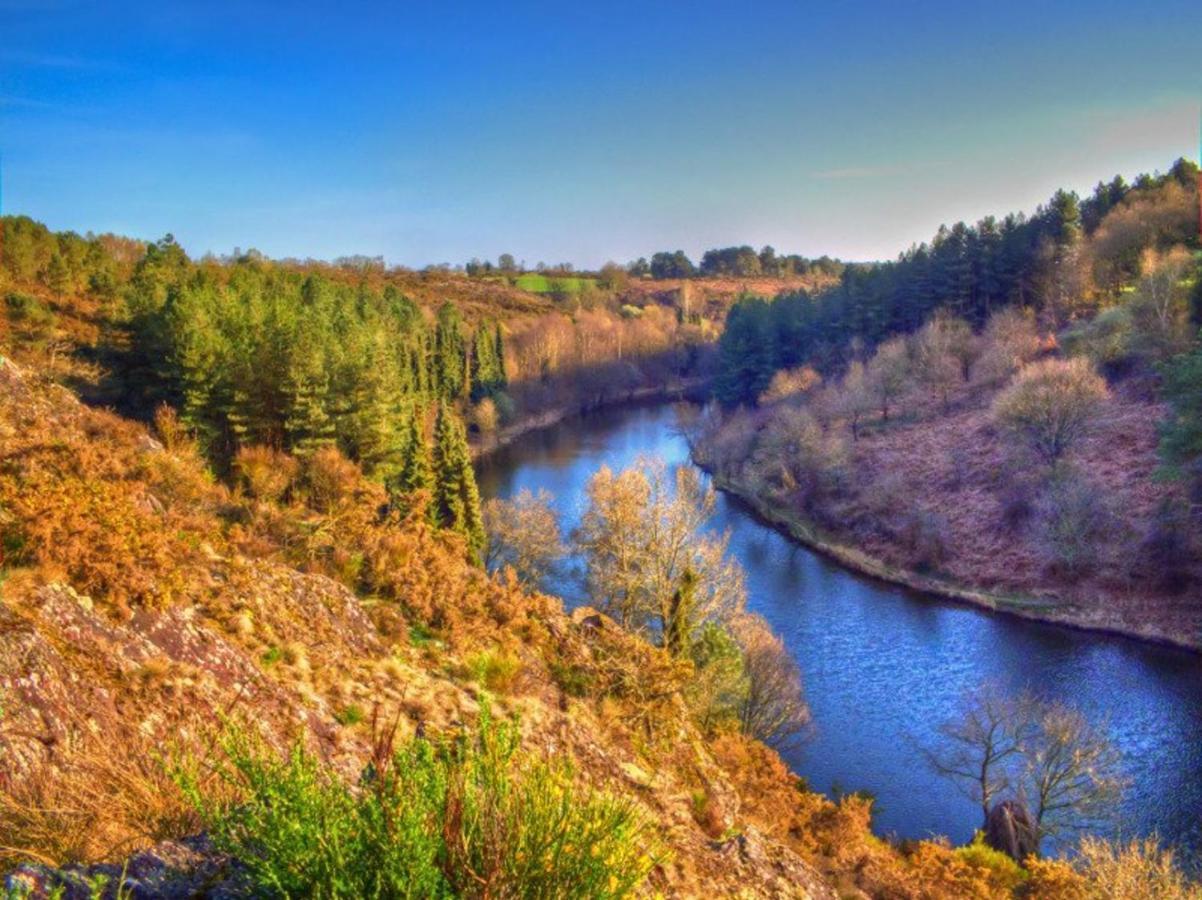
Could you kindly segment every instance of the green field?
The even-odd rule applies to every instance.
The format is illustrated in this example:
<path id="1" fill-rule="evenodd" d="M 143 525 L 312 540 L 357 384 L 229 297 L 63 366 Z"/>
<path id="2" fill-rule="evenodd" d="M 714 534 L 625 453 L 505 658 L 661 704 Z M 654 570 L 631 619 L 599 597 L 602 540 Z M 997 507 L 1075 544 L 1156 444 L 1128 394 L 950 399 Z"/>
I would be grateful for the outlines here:
<path id="1" fill-rule="evenodd" d="M 526 273 L 518 276 L 514 284 L 519 289 L 539 294 L 553 293 L 570 294 L 579 294 L 596 283 L 594 279 L 584 277 L 570 276 L 559 277 L 555 276 L 548 276 L 538 273 Z"/>

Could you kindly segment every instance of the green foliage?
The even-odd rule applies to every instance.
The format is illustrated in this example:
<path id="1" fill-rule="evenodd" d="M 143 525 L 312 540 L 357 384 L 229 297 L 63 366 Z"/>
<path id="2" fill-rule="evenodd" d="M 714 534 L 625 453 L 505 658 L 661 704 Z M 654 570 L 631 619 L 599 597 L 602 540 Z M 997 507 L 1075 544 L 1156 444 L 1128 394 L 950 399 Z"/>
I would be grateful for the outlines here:
<path id="1" fill-rule="evenodd" d="M 972 866 L 989 870 L 994 874 L 995 880 L 1011 889 L 1015 888 L 1026 879 L 1026 872 L 1016 861 L 1006 854 L 991 847 L 985 842 L 983 833 L 977 830 L 970 844 L 957 848 L 954 852 L 957 857 Z"/>
<path id="2" fill-rule="evenodd" d="M 524 273 L 517 278 L 514 283 L 517 288 L 534 293 L 543 294 L 556 294 L 577 295 L 582 293 L 594 284 L 594 280 L 589 278 L 576 276 L 550 276 L 540 273 Z"/>
<path id="3" fill-rule="evenodd" d="M 516 723 L 494 722 L 485 708 L 479 726 L 457 739 L 416 739 L 393 752 L 389 735 L 377 740 L 377 749 L 356 790 L 298 745 L 283 759 L 241 730 L 230 728 L 221 740 L 221 755 L 214 765 L 221 789 L 202 781 L 195 759 L 176 767 L 176 778 L 216 846 L 243 864 L 250 891 L 258 896 L 333 898 L 435 898 L 495 896 L 609 898 L 630 896 L 658 862 L 659 842 L 631 803 L 576 785 L 572 767 L 518 754 L 519 734 Z"/>
<path id="4" fill-rule="evenodd" d="M 471 655 L 466 662 L 473 681 L 490 691 L 505 692 L 511 688 L 522 667 L 521 660 L 510 652 L 497 647 Z"/>
<path id="5" fill-rule="evenodd" d="M 1202 349 L 1195 349 L 1192 353 L 1182 354 L 1163 367 L 1164 383 L 1164 394 L 1171 407 L 1171 414 L 1162 429 L 1160 451 L 1171 474 L 1189 474 L 1197 483 L 1202 484 L 1202 387 Z"/>
<path id="6" fill-rule="evenodd" d="M 4 307 L 5 314 L 10 322 L 40 337 L 48 333 L 55 327 L 55 314 L 37 298 L 27 294 L 14 292 L 6 295 Z"/>
<path id="7" fill-rule="evenodd" d="M 841 269 L 839 285 L 812 297 L 804 291 L 779 295 L 771 302 L 766 326 L 754 306 L 765 302 L 748 298 L 729 311 L 726 330 L 737 332 L 724 340 L 718 386 L 719 396 L 725 404 L 751 403 L 756 395 L 750 388 L 764 382 L 761 372 L 810 364 L 827 374 L 840 370 L 849 359 L 845 349 L 854 338 L 870 348 L 896 334 L 914 332 L 939 311 L 960 318 L 977 329 L 998 309 L 1009 306 L 1042 308 L 1055 314 L 1070 311 L 1059 307 L 1089 300 L 1088 280 L 1078 282 L 1069 276 L 1080 247 L 1109 212 L 1140 204 L 1160 207 L 1174 227 L 1147 229 L 1118 248 L 1104 242 L 1089 249 L 1093 265 L 1119 269 L 1119 286 L 1140 276 L 1141 254 L 1144 249 L 1166 250 L 1182 239 L 1178 211 L 1160 193 L 1177 178 L 1171 174 L 1142 177 L 1132 189 L 1119 182 L 1099 187 L 1099 194 L 1082 202 L 1071 192 L 1059 191 L 1031 217 L 1016 214 L 941 227 L 932 240 L 912 248 L 890 263 L 849 264 Z M 749 246 L 708 252 L 702 262 L 702 272 L 729 273 L 755 270 Z M 761 251 L 760 266 L 773 258 Z M 1174 171 L 1184 171 L 1190 167 L 1181 162 Z"/>
<path id="8" fill-rule="evenodd" d="M 393 504 L 403 511 L 408 509 L 408 499 L 420 492 L 432 492 L 434 485 L 434 477 L 429 447 L 422 423 L 423 417 L 419 409 L 411 409 L 409 413 L 403 443 L 402 462 L 400 467 L 386 483 Z"/>
<path id="9" fill-rule="evenodd" d="M 490 397 L 505 389 L 507 382 L 504 367 L 504 353 L 502 332 L 500 324 L 485 322 L 477 330 L 473 339 L 471 400 L 478 401 L 485 397 Z"/>
<path id="10" fill-rule="evenodd" d="M 443 399 L 451 400 L 466 393 L 466 343 L 463 333 L 461 316 L 454 304 L 446 303 L 439 308 L 434 338 L 434 371 L 438 393 Z"/>
<path id="11" fill-rule="evenodd" d="M 504 348 L 499 324 L 487 322 L 469 337 L 457 306 L 445 303 L 431 328 L 416 305 L 390 285 L 381 292 L 333 278 L 268 264 L 252 254 L 226 267 L 192 263 L 170 237 L 149 246 L 130 277 L 125 299 L 126 321 L 134 339 L 121 376 L 131 388 L 130 404 L 142 408 L 169 401 L 220 469 L 225 469 L 239 448 L 254 445 L 286 449 L 303 457 L 334 445 L 377 478 L 389 478 L 409 463 L 407 447 L 415 446 L 406 432 L 406 412 L 434 401 L 489 396 L 505 389 Z M 422 481 L 420 472 L 409 471 L 409 478 Z"/>
<path id="12" fill-rule="evenodd" d="M 335 715 L 335 720 L 344 726 L 352 726 L 358 724 L 364 720 L 365 716 L 362 707 L 357 704 L 349 704 L 338 711 Z"/>
<path id="13" fill-rule="evenodd" d="M 744 298 L 734 305 L 729 312 L 719 346 L 720 370 L 715 389 L 718 399 L 727 406 L 753 403 L 767 387 L 777 366 L 778 359 L 773 350 L 774 343 L 773 324 L 770 304 L 759 298 Z"/>
<path id="14" fill-rule="evenodd" d="M 478 561 L 486 540 L 479 494 L 470 458 L 464 426 L 461 421 L 445 403 L 439 407 L 435 425 L 433 459 L 434 483 L 434 515 L 438 526 L 459 532 L 466 539 L 470 556 Z"/>

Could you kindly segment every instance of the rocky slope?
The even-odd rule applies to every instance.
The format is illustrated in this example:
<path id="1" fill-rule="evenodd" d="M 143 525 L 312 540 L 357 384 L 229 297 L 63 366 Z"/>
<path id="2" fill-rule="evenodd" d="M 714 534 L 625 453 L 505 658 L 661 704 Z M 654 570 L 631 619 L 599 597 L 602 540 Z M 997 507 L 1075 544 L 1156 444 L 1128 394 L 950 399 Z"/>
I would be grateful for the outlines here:
<path id="1" fill-rule="evenodd" d="M 693 895 L 705 884 L 728 895 L 833 897 L 814 868 L 742 810 L 742 797 L 686 715 L 669 661 L 595 614 L 565 615 L 559 602 L 489 582 L 477 572 L 459 573 L 479 595 L 474 621 L 445 629 L 439 639 L 419 638 L 416 618 L 363 599 L 333 577 L 299 570 L 269 553 L 258 557 L 229 539 L 230 525 L 216 517 L 246 501 L 207 481 L 186 452 L 170 450 L 139 428 L 81 406 L 65 391 L 5 363 L 0 366 L 0 496 L 6 567 L 0 610 L 0 858 L 6 868 L 22 860 L 47 865 L 120 859 L 139 848 L 185 837 L 192 823 L 163 765 L 175 748 L 200 745 L 222 716 L 245 717 L 270 741 L 281 746 L 296 735 L 352 778 L 363 768 L 372 734 L 361 710 L 400 711 L 402 735 L 454 729 L 478 715 L 483 687 L 466 670 L 471 653 L 503 646 L 521 661 L 516 675 L 491 701 L 496 713 L 519 716 L 530 752 L 571 755 L 585 779 L 636 799 L 662 830 L 673 856 L 655 875 L 656 888 L 672 895 Z M 37 504 L 53 482 L 74 502 L 68 469 L 85 474 L 112 518 L 95 530 L 86 505 L 69 516 Z M 571 697 L 551 674 L 569 665 L 611 685 L 594 696 Z M 132 567 L 102 574 L 76 541 L 83 539 L 132 555 Z M 409 564 L 442 583 L 441 568 L 460 565 L 433 539 Z M 639 671 L 669 687 L 658 700 L 635 699 Z M 163 874 L 137 856 L 133 867 L 152 880 Z M 157 856 L 202 861 L 163 844 Z M 698 795 L 707 798 L 704 821 L 695 816 Z M 96 467 L 108 469 L 109 482 L 98 482 Z"/>

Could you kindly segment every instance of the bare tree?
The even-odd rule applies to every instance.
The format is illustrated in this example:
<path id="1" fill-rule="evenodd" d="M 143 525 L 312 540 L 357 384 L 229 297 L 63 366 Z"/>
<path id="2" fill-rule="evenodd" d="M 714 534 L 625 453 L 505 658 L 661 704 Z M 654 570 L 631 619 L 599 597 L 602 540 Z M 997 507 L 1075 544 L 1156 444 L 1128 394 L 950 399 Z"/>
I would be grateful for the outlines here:
<path id="1" fill-rule="evenodd" d="M 1011 307 L 995 312 L 987 322 L 982 335 L 983 348 L 974 370 L 974 377 L 987 384 L 1003 384 L 1040 352 L 1041 343 L 1034 319 L 1030 312 Z"/>
<path id="2" fill-rule="evenodd" d="M 1095 824 L 1109 813 L 1122 792 L 1123 782 L 1119 773 L 1120 755 L 1102 732 L 1091 725 L 1080 712 L 1059 703 L 1041 705 L 1035 731 L 1023 746 L 1024 763 L 1023 788 L 1033 812 L 1039 840 L 1069 830 L 1079 830 Z"/>
<path id="3" fill-rule="evenodd" d="M 485 505 L 483 511 L 484 524 L 488 539 L 485 557 L 486 566 L 492 571 L 507 565 L 512 567 L 526 584 L 537 585 L 551 570 L 554 565 L 566 552 L 561 540 L 558 520 L 552 507 L 553 495 L 541 488 L 536 495 L 524 488 L 511 500 L 491 499 Z"/>
<path id="4" fill-rule="evenodd" d="M 697 629 L 707 622 L 728 622 L 741 611 L 745 600 L 742 569 L 725 555 L 729 537 L 706 534 L 703 528 L 715 505 L 715 490 L 703 486 L 695 468 L 680 466 L 671 477 L 663 460 L 644 458 L 634 467 L 615 474 L 605 466 L 591 478 L 587 488 L 588 506 L 573 539 L 586 561 L 588 588 L 595 602 L 627 628 L 648 634 L 676 655 L 686 651 Z"/>
<path id="5" fill-rule="evenodd" d="M 949 411 L 951 393 L 962 381 L 967 381 L 975 354 L 975 344 L 971 328 L 962 320 L 946 316 L 938 315 L 928 321 L 915 337 L 913 346 L 915 370 L 923 384 L 939 399 L 944 413 Z"/>
<path id="6" fill-rule="evenodd" d="M 1003 694 L 996 686 L 987 684 L 964 699 L 959 717 L 938 727 L 946 746 L 925 751 L 928 760 L 936 772 L 951 779 L 967 797 L 981 806 L 983 826 L 987 821 L 996 798 L 1014 788 L 1012 768 L 1034 728 L 1034 709 L 1030 698 L 1023 696 L 1016 699 Z"/>
<path id="7" fill-rule="evenodd" d="M 744 732 L 772 746 L 781 747 L 794 742 L 810 721 L 810 711 L 805 701 L 800 667 L 781 640 L 761 617 L 754 615 L 742 615 L 735 624 L 735 633 L 743 652 L 746 689 L 739 707 L 740 726 Z"/>
<path id="8" fill-rule="evenodd" d="M 767 388 L 763 391 L 758 399 L 759 404 L 763 406 L 789 399 L 796 399 L 821 385 L 822 377 L 817 371 L 807 365 L 799 368 L 778 370 L 772 377 Z"/>
<path id="9" fill-rule="evenodd" d="M 882 421 L 888 421 L 891 403 L 905 394 L 910 384 L 911 370 L 911 362 L 908 348 L 904 337 L 897 337 L 882 343 L 866 367 L 868 388 L 881 412 Z"/>
<path id="10" fill-rule="evenodd" d="M 1101 405 L 1109 395 L 1106 384 L 1096 373 L 1088 360 L 1079 357 L 1067 360 L 1051 359 L 1029 365 L 1022 369 L 1011 384 L 994 401 L 994 413 L 999 422 L 1022 439 L 1046 462 L 1053 464 L 1088 431 Z"/>
<path id="11" fill-rule="evenodd" d="M 945 745 L 925 752 L 935 771 L 953 780 L 982 810 L 986 821 L 1000 803 L 1014 807 L 1032 822 L 1034 848 L 1048 837 L 1092 826 L 1106 815 L 1121 794 L 1120 757 L 1101 728 L 1091 725 L 1080 712 L 1058 702 L 1041 701 L 1025 693 L 1010 698 L 988 684 L 966 698 L 961 716 L 939 728 Z"/>
<path id="12" fill-rule="evenodd" d="M 839 386 L 836 396 L 836 405 L 839 413 L 847 422 L 851 430 L 853 441 L 858 441 L 860 420 L 874 407 L 874 400 L 870 391 L 864 364 L 858 360 L 851 363 Z"/>

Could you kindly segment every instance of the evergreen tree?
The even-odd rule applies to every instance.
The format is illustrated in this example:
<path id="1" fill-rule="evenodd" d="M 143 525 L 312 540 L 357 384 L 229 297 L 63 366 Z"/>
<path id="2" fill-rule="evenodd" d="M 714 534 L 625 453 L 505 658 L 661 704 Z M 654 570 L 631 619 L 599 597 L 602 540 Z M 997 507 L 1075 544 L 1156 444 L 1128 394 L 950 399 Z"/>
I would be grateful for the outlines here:
<path id="1" fill-rule="evenodd" d="M 286 406 L 285 431 L 289 447 L 299 456 L 305 456 L 335 442 L 335 425 L 329 413 L 329 380 L 325 368 L 324 355 L 318 347 L 307 346 L 303 341 L 294 350 L 285 385 Z"/>
<path id="2" fill-rule="evenodd" d="M 46 275 L 47 285 L 57 296 L 61 297 L 69 292 L 71 285 L 70 272 L 64 257 L 56 251 L 52 256 L 48 265 Z"/>
<path id="3" fill-rule="evenodd" d="M 433 458 L 434 480 L 434 512 L 438 525 L 458 532 L 466 538 L 470 557 L 478 562 L 485 543 L 485 536 L 479 494 L 470 459 L 464 426 L 448 404 L 442 403 L 439 407 L 435 425 Z"/>
<path id="4" fill-rule="evenodd" d="M 419 492 L 433 493 L 434 477 L 429 446 L 422 425 L 423 414 L 419 408 L 415 407 L 409 411 L 403 438 L 402 462 L 399 468 L 386 482 L 392 504 L 403 511 L 408 510 L 408 498 Z M 432 504 L 427 510 L 430 520 L 434 520 L 434 508 Z"/>
<path id="5" fill-rule="evenodd" d="M 474 402 L 484 397 L 493 395 L 504 388 L 506 382 L 503 365 L 503 350 L 499 324 L 483 323 L 474 336 L 474 344 L 471 398 Z"/>
<path id="6" fill-rule="evenodd" d="M 767 386 L 775 369 L 772 332 L 769 306 L 764 300 L 757 298 L 746 298 L 736 303 L 728 313 L 725 328 L 719 346 L 721 365 L 716 391 L 719 400 L 726 405 L 753 403 Z"/>
<path id="7" fill-rule="evenodd" d="M 463 390 L 465 378 L 465 362 L 467 347 L 462 331 L 462 321 L 457 307 L 450 303 L 443 303 L 438 312 L 434 340 L 434 367 L 436 387 L 441 398 L 449 400 L 458 397 Z"/>

